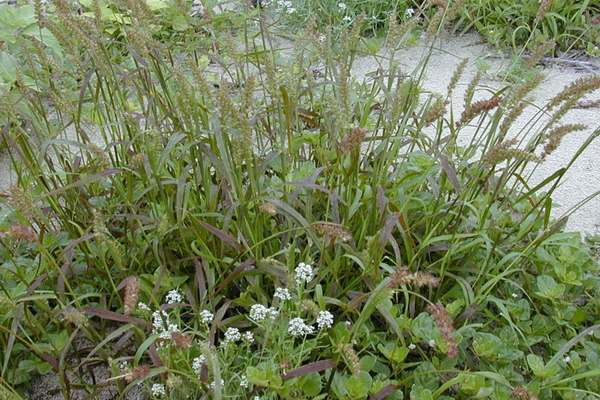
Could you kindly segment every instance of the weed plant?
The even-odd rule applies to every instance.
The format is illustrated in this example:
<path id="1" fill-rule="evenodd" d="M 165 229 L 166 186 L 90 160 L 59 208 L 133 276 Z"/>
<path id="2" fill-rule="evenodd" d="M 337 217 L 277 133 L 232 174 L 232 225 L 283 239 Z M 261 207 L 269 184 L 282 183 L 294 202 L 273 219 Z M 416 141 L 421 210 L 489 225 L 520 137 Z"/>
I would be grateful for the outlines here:
<path id="1" fill-rule="evenodd" d="M 0 284 L 1 390 L 17 394 L 37 374 L 56 373 L 65 400 L 77 389 L 95 396 L 104 385 L 115 385 L 120 397 L 139 384 L 154 398 L 471 399 L 594 399 L 600 392 L 600 316 L 598 266 L 578 234 L 561 232 L 568 215 L 552 219 L 552 195 L 570 166 L 600 133 L 597 128 L 566 166 L 534 185 L 529 175 L 548 153 L 558 151 L 561 138 L 584 127 L 561 124 L 562 117 L 586 94 L 600 87 L 599 77 L 581 78 L 539 109 L 523 130 L 514 127 L 540 77 L 504 88 L 475 103 L 467 90 L 465 112 L 456 116 L 449 101 L 467 62 L 461 64 L 445 93 L 428 93 L 420 86 L 427 59 L 407 76 L 393 57 L 408 35 L 392 19 L 387 36 L 386 71 L 363 83 L 352 79 L 351 68 L 360 48 L 362 25 L 346 27 L 343 42 L 309 25 L 292 52 L 284 53 L 261 9 L 248 9 L 237 16 L 241 29 L 231 30 L 207 13 L 198 23 L 192 52 L 183 35 L 177 46 L 152 34 L 162 15 L 134 0 L 113 3 L 128 19 L 105 20 L 94 1 L 92 13 L 79 13 L 63 0 L 57 0 L 55 14 L 36 13 L 36 25 L 51 32 L 62 50 L 63 60 L 33 37 L 23 41 L 22 71 L 9 88 L 19 95 L 5 102 L 3 133 L 19 182 L 3 195 Z M 82 379 L 88 369 L 100 365 L 109 369 L 112 378 L 94 383 Z M 473 139 L 466 146 L 457 144 L 464 133 Z"/>
<path id="2" fill-rule="evenodd" d="M 358 17 L 362 18 L 365 35 L 376 35 L 382 31 L 390 17 L 402 22 L 415 19 L 416 26 L 437 28 L 442 18 L 446 21 L 453 31 L 466 32 L 473 29 L 480 33 L 491 43 L 500 47 L 508 47 L 519 53 L 523 48 L 533 51 L 540 43 L 553 43 L 557 46 L 546 48 L 546 53 L 551 55 L 572 50 L 582 51 L 592 56 L 600 56 L 600 5 L 592 1 L 584 0 L 525 0 L 521 1 L 507 0 L 400 0 L 391 1 L 359 0 L 338 1 L 324 0 L 303 0 L 297 1 L 276 0 L 265 3 L 293 26 L 301 26 L 316 16 L 321 27 L 328 27 L 333 24 L 342 27 L 352 26 Z"/>

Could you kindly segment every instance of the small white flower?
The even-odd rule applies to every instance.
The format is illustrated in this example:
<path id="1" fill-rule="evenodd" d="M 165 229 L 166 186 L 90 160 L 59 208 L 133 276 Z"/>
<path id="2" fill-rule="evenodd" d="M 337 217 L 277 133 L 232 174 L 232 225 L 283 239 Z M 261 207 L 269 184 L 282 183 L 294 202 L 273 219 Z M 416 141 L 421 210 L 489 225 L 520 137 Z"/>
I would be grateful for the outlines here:
<path id="1" fill-rule="evenodd" d="M 225 335 L 225 339 L 224 344 L 227 344 L 236 342 L 240 340 L 241 336 L 240 332 L 238 328 L 230 327 L 226 330 L 224 337 Z"/>
<path id="2" fill-rule="evenodd" d="M 166 294 L 165 300 L 167 304 L 172 304 L 181 303 L 183 300 L 183 296 L 179 290 L 177 289 L 173 289 Z"/>
<path id="3" fill-rule="evenodd" d="M 318 40 L 320 43 L 324 43 L 326 40 L 326 36 L 322 34 L 320 35 L 319 36 Z"/>
<path id="4" fill-rule="evenodd" d="M 271 307 L 267 309 L 267 317 L 272 320 L 275 320 L 278 316 L 280 311 L 272 307 Z"/>
<path id="5" fill-rule="evenodd" d="M 283 301 L 286 301 L 291 299 L 291 295 L 288 289 L 287 288 L 283 288 L 279 287 L 275 289 L 274 297 L 279 299 Z"/>
<path id="6" fill-rule="evenodd" d="M 165 386 L 161 384 L 153 384 L 151 388 L 152 396 L 157 398 L 164 397 L 166 394 Z"/>
<path id="7" fill-rule="evenodd" d="M 352 326 L 352 323 L 349 321 L 347 319 L 344 323 L 348 329 L 349 328 Z"/>
<path id="8" fill-rule="evenodd" d="M 246 375 L 242 375 L 240 381 L 240 387 L 246 389 L 249 387 L 249 383 Z"/>
<path id="9" fill-rule="evenodd" d="M 153 324 L 153 334 L 157 335 L 162 339 L 170 339 L 173 333 L 179 332 L 179 329 L 177 325 L 170 322 L 169 316 L 166 311 L 162 310 L 157 310 L 152 314 Z"/>
<path id="10" fill-rule="evenodd" d="M 412 17 L 414 15 L 415 11 L 413 8 L 407 8 L 405 12 L 405 15 L 408 17 Z"/>
<path id="11" fill-rule="evenodd" d="M 151 310 L 149 306 L 146 304 L 142 302 L 139 302 L 137 306 L 138 309 L 142 311 L 149 311 Z"/>
<path id="12" fill-rule="evenodd" d="M 510 295 L 514 298 L 518 298 L 518 294 L 517 293 L 513 293 Z"/>
<path id="13" fill-rule="evenodd" d="M 209 386 L 210 389 L 213 390 L 215 389 L 216 383 L 215 381 L 214 381 L 210 383 Z M 224 381 L 221 377 L 220 382 L 220 386 L 223 387 L 224 385 Z"/>
<path id="14" fill-rule="evenodd" d="M 348 23 L 352 22 L 352 17 L 350 16 L 345 16 L 342 20 L 343 22 Z"/>
<path id="15" fill-rule="evenodd" d="M 203 323 L 207 324 L 211 322 L 213 320 L 214 316 L 209 310 L 202 310 L 200 313 L 200 318 Z"/>
<path id="16" fill-rule="evenodd" d="M 414 343 L 410 343 L 408 346 L 409 351 L 410 350 L 414 350 L 416 349 L 416 345 Z"/>
<path id="17" fill-rule="evenodd" d="M 436 344 L 434 339 L 430 339 L 432 340 L 429 340 L 428 345 L 433 348 L 434 348 Z"/>
<path id="18" fill-rule="evenodd" d="M 347 5 L 345 3 L 341 2 L 339 3 L 338 4 L 338 8 L 343 11 L 347 9 Z"/>
<path id="19" fill-rule="evenodd" d="M 205 11 L 204 7 L 200 0 L 193 0 L 190 15 L 192 17 L 200 17 L 204 15 Z"/>
<path id="20" fill-rule="evenodd" d="M 286 11 L 288 14 L 292 14 L 296 12 L 296 8 L 292 7 L 288 8 L 287 9 Z"/>
<path id="21" fill-rule="evenodd" d="M 288 333 L 293 336 L 300 336 L 314 333 L 314 329 L 311 325 L 306 325 L 303 319 L 299 317 L 297 317 L 290 320 L 288 324 Z"/>
<path id="22" fill-rule="evenodd" d="M 129 363 L 126 361 L 121 361 L 120 363 L 119 361 L 118 367 L 121 372 L 123 372 L 129 369 Z"/>
<path id="23" fill-rule="evenodd" d="M 203 355 L 197 356 L 199 357 L 194 358 L 192 364 L 192 368 L 195 373 L 198 377 L 201 373 L 202 366 L 206 363 L 206 357 Z"/>
<path id="24" fill-rule="evenodd" d="M 261 304 L 255 304 L 251 306 L 249 315 L 250 319 L 255 320 L 253 321 L 259 322 L 265 319 L 266 317 L 267 311 L 267 307 Z"/>
<path id="25" fill-rule="evenodd" d="M 245 331 L 243 335 L 243 340 L 248 343 L 254 343 L 254 336 L 252 332 L 250 331 Z"/>
<path id="26" fill-rule="evenodd" d="M 295 270 L 295 278 L 297 285 L 301 285 L 304 283 L 309 283 L 314 277 L 314 273 L 313 268 L 311 265 L 300 262 Z"/>
<path id="27" fill-rule="evenodd" d="M 569 356 L 565 356 L 563 360 L 564 360 L 565 363 L 569 363 L 571 362 L 571 358 Z"/>
<path id="28" fill-rule="evenodd" d="M 317 318 L 316 322 L 318 326 L 319 329 L 324 329 L 330 328 L 333 324 L 334 318 L 332 314 L 330 312 L 326 311 L 320 311 Z"/>
<path id="29" fill-rule="evenodd" d="M 256 304 L 251 306 L 250 311 L 249 317 L 256 322 L 260 322 L 267 318 L 272 319 L 276 319 L 279 313 L 279 311 L 271 307 L 269 308 L 261 304 Z"/>

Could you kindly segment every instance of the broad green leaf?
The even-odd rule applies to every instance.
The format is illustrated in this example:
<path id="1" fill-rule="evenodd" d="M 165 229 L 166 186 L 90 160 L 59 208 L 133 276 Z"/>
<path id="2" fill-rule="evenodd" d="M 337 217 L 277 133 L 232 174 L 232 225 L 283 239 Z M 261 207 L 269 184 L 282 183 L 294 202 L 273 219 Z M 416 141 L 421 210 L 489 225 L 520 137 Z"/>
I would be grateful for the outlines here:
<path id="1" fill-rule="evenodd" d="M 302 389 L 306 396 L 311 398 L 317 396 L 321 391 L 322 384 L 320 375 L 315 372 L 306 375 L 299 378 L 299 385 Z"/>
<path id="2" fill-rule="evenodd" d="M 536 281 L 538 289 L 537 294 L 542 297 L 549 299 L 558 299 L 564 295 L 565 289 L 565 285 L 561 284 L 557 284 L 555 280 L 550 276 L 546 275 L 538 276 Z"/>
<path id="3" fill-rule="evenodd" d="M 417 385 L 413 385 L 411 389 L 410 395 L 410 399 L 413 400 L 432 400 L 434 399 L 432 391 L 429 389 L 427 389 Z"/>
<path id="4" fill-rule="evenodd" d="M 346 382 L 346 389 L 350 398 L 355 399 L 361 399 L 365 398 L 368 394 L 371 388 L 372 384 L 372 378 L 367 372 L 361 371 L 359 374 L 350 376 Z"/>

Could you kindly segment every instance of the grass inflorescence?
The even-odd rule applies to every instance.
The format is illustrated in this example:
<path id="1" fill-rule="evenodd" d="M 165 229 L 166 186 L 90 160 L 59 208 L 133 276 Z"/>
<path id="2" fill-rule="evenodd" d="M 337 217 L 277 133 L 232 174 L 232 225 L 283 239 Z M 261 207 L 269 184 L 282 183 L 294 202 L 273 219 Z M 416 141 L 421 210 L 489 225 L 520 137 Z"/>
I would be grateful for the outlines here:
<path id="1" fill-rule="evenodd" d="M 538 78 L 492 93 L 488 100 L 473 101 L 477 81 L 467 91 L 464 114 L 456 115 L 449 102 L 469 61 L 462 62 L 445 94 L 422 90 L 422 69 L 404 77 L 394 68 L 372 80 L 356 81 L 351 68 L 360 50 L 362 25 L 337 26 L 347 39 L 299 40 L 292 47 L 273 32 L 271 18 L 256 7 L 221 13 L 184 3 L 165 8 L 157 0 L 143 4 L 119 0 L 74 6 L 59 0 L 52 10 L 28 7 L 40 35 L 24 36 L 12 43 L 9 54 L 20 67 L 18 76 L 4 87 L 2 131 L 19 183 L 2 196 L 0 293 L 1 393 L 24 393 L 32 376 L 54 373 L 64 399 L 79 390 L 93 396 L 109 385 L 120 398 L 137 389 L 155 398 L 327 398 L 346 399 L 395 398 L 428 399 L 509 398 L 574 399 L 599 391 L 598 265 L 579 235 L 560 231 L 566 217 L 554 221 L 552 195 L 569 169 L 564 167 L 535 185 L 527 177 L 544 156 L 558 150 L 562 137 L 584 127 L 560 123 L 561 117 L 598 84 L 592 78 L 575 83 L 541 109 L 552 121 L 532 120 L 524 130 L 513 126 Z M 394 50 L 407 40 L 400 22 L 390 28 Z M 600 133 L 598 128 L 573 156 L 572 163 Z M 109 378 L 88 379 L 94 368 L 103 368 Z M 460 145 L 459 135 L 477 131 L 469 145 Z M 447 15 L 453 4 L 434 2 Z M 305 38 L 320 37 L 309 24 Z M 156 29 L 161 18 L 168 28 Z"/>

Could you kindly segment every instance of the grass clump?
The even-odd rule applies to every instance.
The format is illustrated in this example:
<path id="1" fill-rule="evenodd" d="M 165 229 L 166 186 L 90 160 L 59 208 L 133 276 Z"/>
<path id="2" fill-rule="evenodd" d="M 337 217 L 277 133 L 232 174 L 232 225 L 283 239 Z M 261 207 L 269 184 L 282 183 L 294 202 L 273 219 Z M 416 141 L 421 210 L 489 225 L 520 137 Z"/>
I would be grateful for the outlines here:
<path id="1" fill-rule="evenodd" d="M 73 12 L 58 1 L 58 12 L 47 20 L 48 26 L 69 27 L 69 35 L 54 34 L 68 63 L 53 63 L 50 51 L 34 53 L 26 64 L 47 97 L 18 81 L 11 88 L 20 100 L 9 105 L 3 137 L 11 152 L 19 184 L 3 194 L 0 285 L 0 331 L 2 378 L 9 390 L 23 391 L 30 377 L 53 371 L 65 398 L 78 389 L 95 396 L 102 386 L 113 385 L 121 397 L 140 384 L 154 398 L 391 398 L 434 399 L 585 398 L 599 392 L 598 266 L 577 234 L 560 232 L 565 219 L 552 220 L 552 195 L 568 168 L 562 168 L 534 187 L 528 179 L 543 154 L 558 147 L 561 116 L 587 92 L 598 88 L 591 79 L 565 91 L 541 110 L 525 132 L 513 129 L 512 109 L 522 107 L 531 82 L 502 89 L 486 102 L 467 101 L 468 111 L 461 118 L 445 111 L 447 93 L 425 93 L 420 84 L 421 69 L 406 77 L 396 72 L 390 47 L 388 74 L 360 83 L 350 77 L 362 26 L 353 26 L 343 42 L 315 40 L 311 30 L 289 55 L 280 54 L 278 41 L 259 12 L 241 13 L 237 46 L 232 31 L 207 23 L 193 53 L 157 39 L 146 22 L 158 14 L 131 7 L 131 23 L 110 21 L 122 33 L 110 35 L 102 18 Z M 111 377 L 91 384 L 85 369 L 99 366 L 108 369 Z M 470 129 L 476 130 L 469 145 L 459 145 L 459 137 Z M 571 164 L 599 133 L 597 129 L 577 152 Z M 555 113 L 548 123 L 539 118 L 543 113 Z"/>

